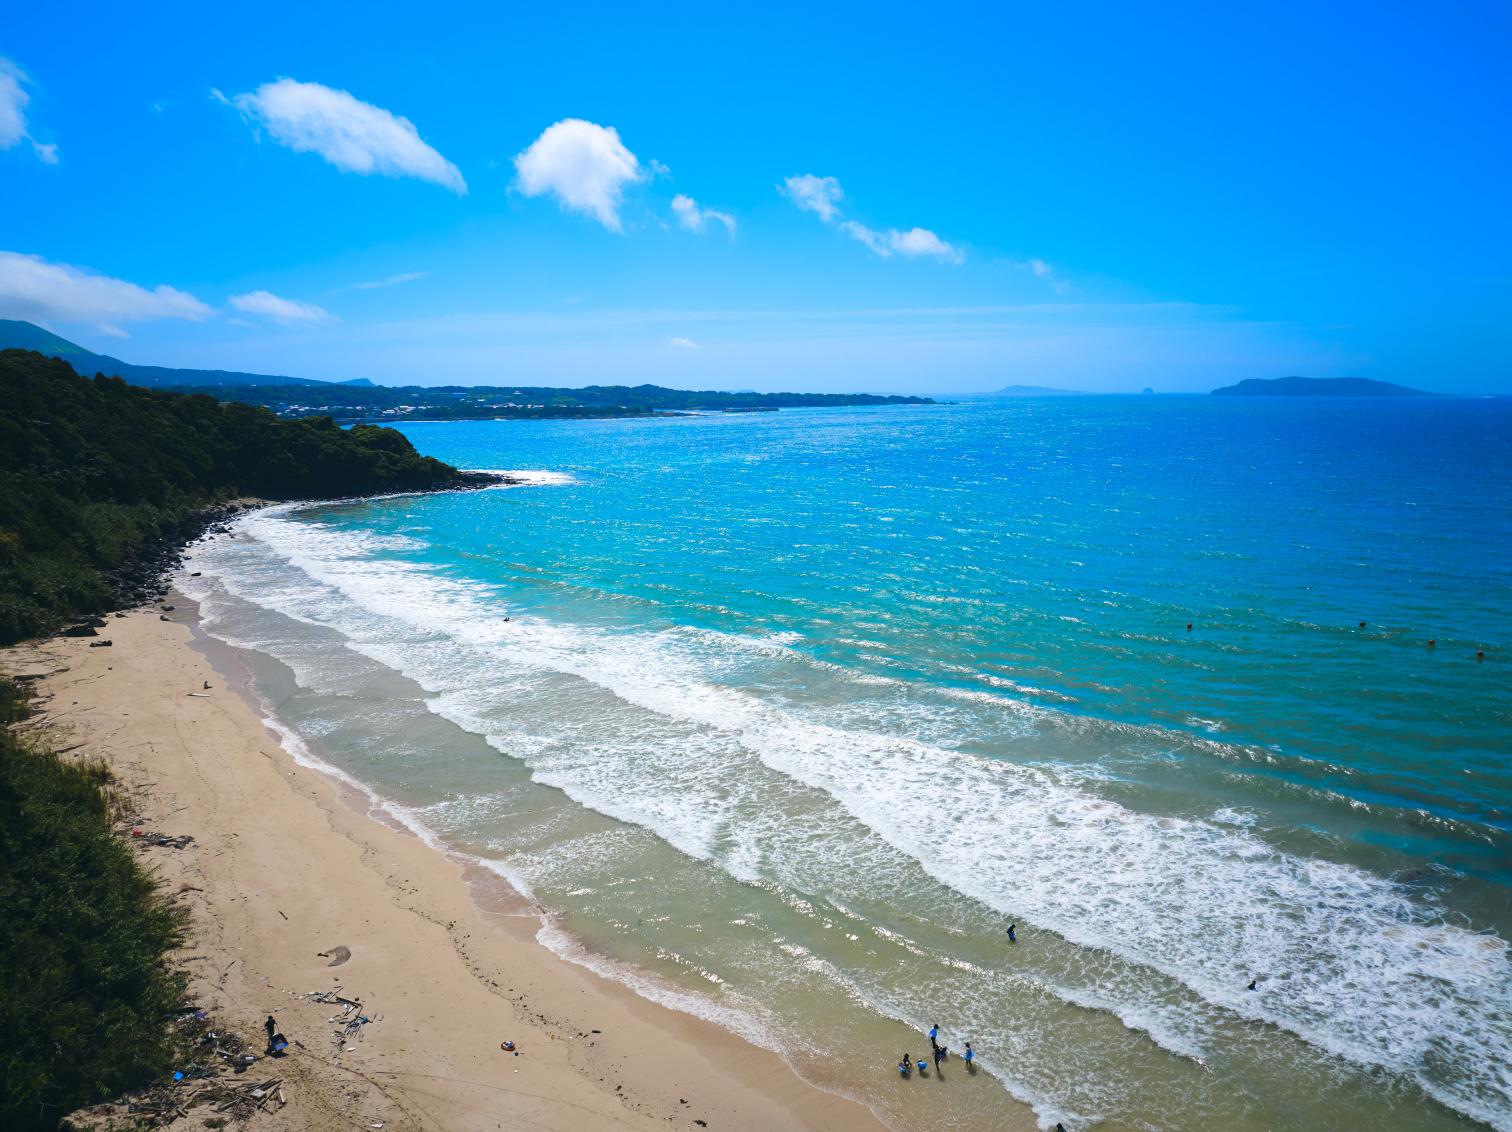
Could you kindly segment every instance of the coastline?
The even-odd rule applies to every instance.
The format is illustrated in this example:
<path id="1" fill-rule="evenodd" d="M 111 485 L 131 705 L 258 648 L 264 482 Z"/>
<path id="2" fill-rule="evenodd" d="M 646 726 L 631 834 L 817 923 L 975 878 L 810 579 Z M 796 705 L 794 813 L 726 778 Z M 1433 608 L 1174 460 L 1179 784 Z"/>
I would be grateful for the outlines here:
<path id="1" fill-rule="evenodd" d="M 370 818 L 371 800 L 346 783 L 295 762 L 239 687 L 235 657 L 197 632 L 191 602 L 174 594 L 172 621 L 150 606 L 108 621 L 111 648 L 90 649 L 87 638 L 51 638 L 0 651 L 0 665 L 9 673 L 35 674 L 40 711 L 28 724 L 107 762 L 147 830 L 193 837 L 187 848 L 143 848 L 168 892 L 181 892 L 192 916 L 191 944 L 176 960 L 191 976 L 191 998 L 226 1028 L 254 1039 L 270 1013 L 295 1046 L 277 1066 L 289 1102 L 276 1119 L 289 1128 L 472 1129 L 518 1127 L 575 1129 L 676 1127 L 876 1129 L 884 1127 L 865 1106 L 805 1083 L 780 1057 L 706 1021 L 657 1004 L 554 953 L 536 939 L 542 923 L 536 910 L 500 878 L 480 868 L 466 869 L 394 823 Z M 298 996 L 339 986 L 375 1019 L 354 1039 L 332 1042 L 331 1008 Z M 349 947 L 351 960 L 331 969 L 318 953 Z M 519 1057 L 499 1049 L 504 1040 L 516 1042 Z"/>

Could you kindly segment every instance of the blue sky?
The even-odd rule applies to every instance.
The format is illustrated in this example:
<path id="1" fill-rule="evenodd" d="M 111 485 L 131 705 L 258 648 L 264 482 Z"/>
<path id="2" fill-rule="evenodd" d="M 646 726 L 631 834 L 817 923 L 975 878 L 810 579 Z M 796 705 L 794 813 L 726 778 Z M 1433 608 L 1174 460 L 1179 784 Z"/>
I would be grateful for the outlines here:
<path id="1" fill-rule="evenodd" d="M 1020 383 L 1098 390 L 1204 390 L 1245 377 L 1362 375 L 1452 392 L 1512 391 L 1511 7 L 1507 5 L 970 5 L 941 12 L 886 4 L 709 6 L 265 5 L 16 5 L 0 30 L 0 317 L 28 317 L 95 349 L 135 361 L 402 383 L 659 383 L 689 387 L 964 392 Z"/>

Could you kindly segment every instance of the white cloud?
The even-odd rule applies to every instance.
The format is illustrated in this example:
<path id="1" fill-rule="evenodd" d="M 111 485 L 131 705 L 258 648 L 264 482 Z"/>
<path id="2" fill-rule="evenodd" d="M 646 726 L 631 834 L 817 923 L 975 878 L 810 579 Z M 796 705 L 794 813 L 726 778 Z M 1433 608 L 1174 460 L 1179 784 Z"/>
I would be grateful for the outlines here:
<path id="1" fill-rule="evenodd" d="M 95 274 L 70 265 L 50 263 L 38 256 L 0 250 L 0 315 L 34 321 L 87 324 L 107 333 L 123 336 L 122 323 L 160 319 L 182 319 L 199 322 L 214 313 L 211 308 L 190 294 L 163 285 L 150 290 L 123 280 Z"/>
<path id="2" fill-rule="evenodd" d="M 259 290 L 229 297 L 229 304 L 238 311 L 263 317 L 284 325 L 333 321 L 335 317 L 319 306 L 301 301 L 283 298 L 265 290 Z"/>
<path id="3" fill-rule="evenodd" d="M 211 92 L 216 98 L 233 103 L 248 121 L 265 129 L 276 141 L 296 151 L 315 153 L 340 169 L 357 173 L 414 178 L 435 183 L 461 195 L 468 189 L 458 168 L 422 140 L 415 126 L 407 119 L 362 101 L 347 92 L 317 84 L 281 78 L 228 100 L 216 90 Z"/>
<path id="4" fill-rule="evenodd" d="M 882 258 L 890 258 L 895 254 L 911 258 L 926 257 L 938 259 L 959 265 L 964 259 L 964 253 L 958 248 L 940 239 L 935 233 L 918 227 L 905 231 L 894 229 L 880 232 L 854 221 L 843 221 L 839 226 L 840 230 L 862 243 Z"/>
<path id="5" fill-rule="evenodd" d="M 26 75 L 8 60 L 0 58 L 0 148 L 11 148 L 27 136 L 25 109 L 30 100 L 26 91 L 21 88 Z"/>
<path id="6" fill-rule="evenodd" d="M 847 220 L 839 224 L 839 229 L 865 245 L 876 254 L 884 258 L 890 258 L 892 253 L 885 235 L 857 222 Z"/>
<path id="7" fill-rule="evenodd" d="M 804 174 L 787 178 L 780 190 L 801 209 L 814 212 L 827 223 L 835 223 L 840 230 L 867 247 L 881 258 L 892 258 L 895 254 L 910 258 L 928 257 L 959 265 L 966 258 L 963 250 L 944 241 L 930 230 L 916 227 L 907 230 L 891 229 L 880 231 L 853 220 L 841 220 L 840 202 L 845 194 L 836 178 Z"/>
<path id="8" fill-rule="evenodd" d="M 695 350 L 700 348 L 698 343 L 686 337 L 673 337 L 668 340 L 668 344 L 675 348 L 687 350 Z"/>
<path id="9" fill-rule="evenodd" d="M 637 157 L 625 147 L 615 129 L 579 119 L 565 119 L 548 127 L 531 146 L 514 158 L 519 189 L 527 196 L 555 195 L 564 208 L 589 214 L 613 232 L 623 231 L 618 209 L 626 186 L 644 179 Z"/>
<path id="10" fill-rule="evenodd" d="M 737 226 L 735 218 L 730 213 L 700 207 L 694 199 L 680 193 L 673 198 L 672 208 L 683 228 L 701 233 L 706 231 L 710 221 L 716 221 L 724 225 L 729 236 L 733 239 L 735 235 Z"/>
<path id="11" fill-rule="evenodd" d="M 944 241 L 931 231 L 917 226 L 906 231 L 889 230 L 888 241 L 892 249 L 902 255 L 910 257 L 930 257 L 957 264 L 964 260 L 964 254 L 959 248 Z"/>
<path id="12" fill-rule="evenodd" d="M 843 192 L 837 179 L 831 176 L 821 177 L 809 174 L 786 177 L 781 189 L 799 208 L 816 213 L 826 222 L 832 222 L 839 214 L 838 203 L 843 197 Z"/>
<path id="13" fill-rule="evenodd" d="M 31 98 L 23 87 L 29 80 L 27 74 L 5 57 L 0 57 L 0 150 L 9 149 L 24 140 L 29 141 L 37 158 L 47 164 L 58 164 L 58 147 L 54 144 L 39 143 L 31 137 L 25 112 Z"/>
<path id="14" fill-rule="evenodd" d="M 430 273 L 426 271 L 419 271 L 394 274 L 379 280 L 355 283 L 351 285 L 352 289 L 361 290 L 374 290 L 402 284 L 426 278 Z"/>
<path id="15" fill-rule="evenodd" d="M 1053 292 L 1059 294 L 1064 294 L 1075 290 L 1071 284 L 1057 275 L 1054 266 L 1042 259 L 1036 257 L 1017 265 L 1030 271 L 1034 276 L 1047 282 Z"/>

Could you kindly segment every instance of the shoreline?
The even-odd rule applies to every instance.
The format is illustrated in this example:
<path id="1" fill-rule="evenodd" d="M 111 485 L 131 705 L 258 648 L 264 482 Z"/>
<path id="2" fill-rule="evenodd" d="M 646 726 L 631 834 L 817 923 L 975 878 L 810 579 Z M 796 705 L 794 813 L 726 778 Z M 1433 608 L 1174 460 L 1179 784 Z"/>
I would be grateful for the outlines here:
<path id="1" fill-rule="evenodd" d="M 0 663 L 7 672 L 34 674 L 39 710 L 29 725 L 106 761 L 147 829 L 194 837 L 188 847 L 143 849 L 168 892 L 180 891 L 191 912 L 191 942 L 175 963 L 191 977 L 190 998 L 227 1028 L 254 1037 L 270 1013 L 296 1047 L 279 1065 L 289 1102 L 277 1119 L 289 1128 L 478 1129 L 508 1127 L 579 1129 L 659 1127 L 879 1129 L 885 1127 L 865 1105 L 806 1083 L 782 1058 L 711 1022 L 657 1003 L 549 948 L 537 938 L 550 923 L 503 876 L 459 861 L 380 813 L 366 790 L 297 761 L 267 726 L 230 649 L 200 631 L 192 600 L 173 594 L 171 621 L 154 606 L 115 616 L 102 633 L 114 646 L 92 650 L 85 638 L 51 638 L 4 649 Z M 375 1021 L 346 1043 L 332 1043 L 329 1009 L 298 996 L 338 986 L 363 1002 Z M 352 959 L 332 970 L 318 952 L 349 947 Z M 215 1113 L 194 1109 L 188 1127 Z M 517 1043 L 519 1057 L 500 1050 L 503 1040 Z"/>

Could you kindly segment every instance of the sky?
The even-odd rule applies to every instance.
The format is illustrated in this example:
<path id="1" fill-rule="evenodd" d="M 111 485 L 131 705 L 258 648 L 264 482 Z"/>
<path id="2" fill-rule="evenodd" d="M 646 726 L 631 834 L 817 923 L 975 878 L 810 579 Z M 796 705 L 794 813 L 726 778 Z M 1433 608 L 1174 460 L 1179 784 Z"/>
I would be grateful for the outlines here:
<path id="1" fill-rule="evenodd" d="M 1449 393 L 1512 392 L 1512 5 L 1427 3 L 800 5 L 263 4 L 14 4 L 0 18 L 0 317 L 24 318 L 126 361 L 404 384 L 662 384 L 688 388 L 963 393 L 1023 384 L 1095 391 L 1203 391 L 1244 378 L 1364 376 Z"/>

